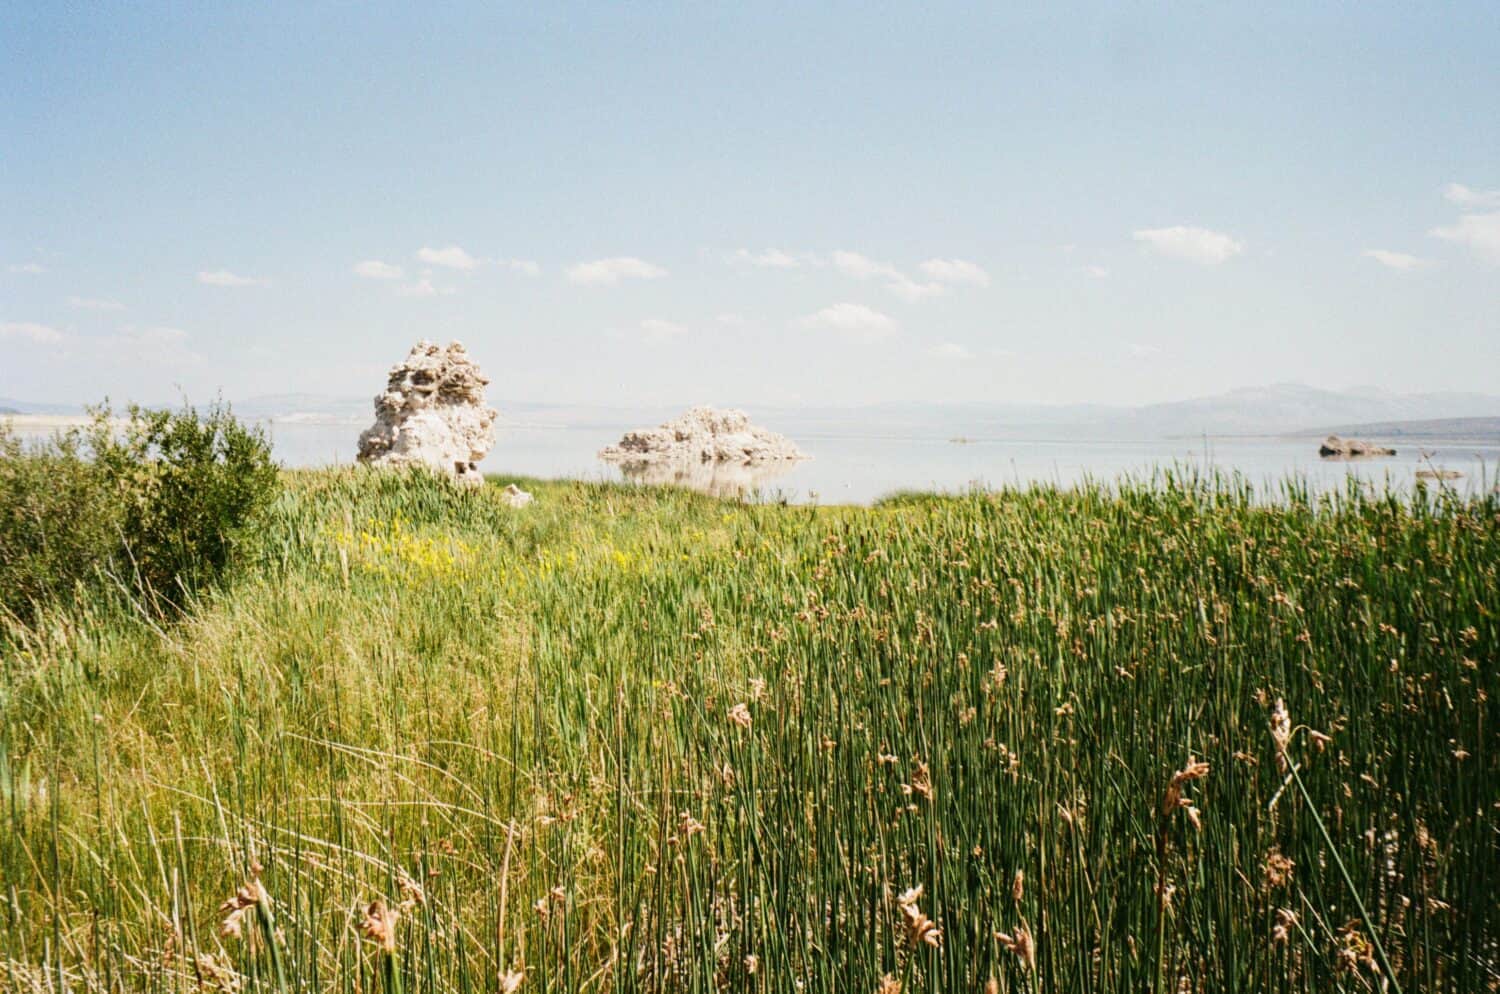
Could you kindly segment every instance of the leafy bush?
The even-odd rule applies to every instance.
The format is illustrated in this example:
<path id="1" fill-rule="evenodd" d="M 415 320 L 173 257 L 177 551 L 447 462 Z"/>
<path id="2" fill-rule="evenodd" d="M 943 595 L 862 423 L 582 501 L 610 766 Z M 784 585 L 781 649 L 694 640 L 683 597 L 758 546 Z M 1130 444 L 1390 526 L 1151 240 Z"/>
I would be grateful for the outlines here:
<path id="1" fill-rule="evenodd" d="M 100 473 L 82 455 L 78 433 L 61 436 L 41 446 L 25 447 L 4 422 L 0 422 L 0 608 L 19 613 L 35 603 L 51 600 L 72 590 L 78 581 L 93 577 L 98 567 L 107 563 L 120 546 L 117 507 Z"/>
<path id="2" fill-rule="evenodd" d="M 131 406 L 122 424 L 107 407 L 95 410 L 92 423 L 28 450 L 9 432 L 0 436 L 0 578 L 4 607 L 19 612 L 109 573 L 160 608 L 180 602 L 180 595 L 222 574 L 248 521 L 273 498 L 280 481 L 264 431 L 237 421 L 228 408 L 217 403 L 201 414 L 189 405 L 177 412 Z"/>

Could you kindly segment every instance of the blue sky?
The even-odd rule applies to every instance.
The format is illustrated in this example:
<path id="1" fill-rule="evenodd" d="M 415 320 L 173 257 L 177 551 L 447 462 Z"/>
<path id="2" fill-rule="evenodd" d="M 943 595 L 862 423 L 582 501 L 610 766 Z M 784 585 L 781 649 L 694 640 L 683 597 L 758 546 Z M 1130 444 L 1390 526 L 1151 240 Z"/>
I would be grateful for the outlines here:
<path id="1" fill-rule="evenodd" d="M 969 6 L 860 4 L 630 5 L 0 4 L 0 396 L 58 401 L 304 392 L 368 395 L 415 338 L 461 338 L 491 375 L 495 402 L 848 404 L 881 401 L 1151 402 L 1270 382 L 1500 393 L 1500 4 L 1250 4 Z"/>

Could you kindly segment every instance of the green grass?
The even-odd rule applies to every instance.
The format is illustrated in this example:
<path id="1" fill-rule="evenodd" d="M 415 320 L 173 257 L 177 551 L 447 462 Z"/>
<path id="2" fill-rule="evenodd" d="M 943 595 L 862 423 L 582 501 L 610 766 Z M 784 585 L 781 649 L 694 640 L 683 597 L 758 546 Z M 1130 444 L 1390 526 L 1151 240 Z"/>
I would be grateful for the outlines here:
<path id="1" fill-rule="evenodd" d="M 1235 483 L 1164 477 L 1119 487 L 897 498 L 871 509 L 741 505 L 674 491 L 523 480 L 538 501 L 524 510 L 414 475 L 288 472 L 285 489 L 224 585 L 200 594 L 177 621 L 161 623 L 119 594 L 97 593 L 0 634 L 0 990 L 494 991 L 521 971 L 520 991 L 913 991 L 1480 991 L 1500 989 L 1499 506 L 1493 498 L 1309 498 L 1293 489 L 1268 504 Z M 389 950 L 360 932 L 383 909 L 399 911 Z M 1278 700 L 1290 715 L 1283 749 L 1274 733 Z"/>

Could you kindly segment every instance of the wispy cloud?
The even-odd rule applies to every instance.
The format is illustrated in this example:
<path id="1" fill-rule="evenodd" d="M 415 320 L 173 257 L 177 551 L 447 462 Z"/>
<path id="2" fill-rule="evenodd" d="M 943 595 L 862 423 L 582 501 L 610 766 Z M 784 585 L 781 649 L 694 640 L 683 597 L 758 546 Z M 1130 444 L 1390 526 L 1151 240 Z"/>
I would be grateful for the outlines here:
<path id="1" fill-rule="evenodd" d="M 1106 267 L 1098 265 L 1089 265 L 1084 268 L 1084 272 L 1088 275 L 1096 279 L 1108 279 L 1111 275 L 1110 270 Z"/>
<path id="2" fill-rule="evenodd" d="M 949 342 L 938 345 L 929 350 L 929 354 L 938 358 L 958 360 L 969 359 L 973 357 L 973 353 L 961 344 Z"/>
<path id="3" fill-rule="evenodd" d="M 794 322 L 795 326 L 805 329 L 824 329 L 836 332 L 853 341 L 865 343 L 875 342 L 893 335 L 898 329 L 898 323 L 887 315 L 861 304 L 849 302 L 840 302 L 800 318 Z"/>
<path id="4" fill-rule="evenodd" d="M 1412 271 L 1433 265 L 1432 261 L 1408 254 L 1394 251 L 1379 249 L 1367 249 L 1361 254 L 1365 257 L 1370 258 L 1389 268 L 1400 271 Z"/>
<path id="5" fill-rule="evenodd" d="M 413 283 L 403 285 L 397 288 L 397 293 L 402 296 L 417 298 L 426 298 L 453 295 L 456 291 L 452 288 L 435 286 L 428 274 L 423 274 L 419 280 Z"/>
<path id="6" fill-rule="evenodd" d="M 839 250 L 832 253 L 831 260 L 834 267 L 841 273 L 854 279 L 863 280 L 878 278 L 890 279 L 905 278 L 895 267 L 887 263 L 879 262 L 859 253 L 845 250 Z"/>
<path id="7" fill-rule="evenodd" d="M 949 259 L 934 258 L 923 262 L 918 267 L 921 272 L 930 279 L 941 283 L 954 284 L 969 284 L 979 286 L 989 286 L 990 277 L 986 270 L 975 263 L 957 258 Z"/>
<path id="8" fill-rule="evenodd" d="M 123 303 L 110 299 L 101 299 L 73 296 L 68 298 L 68 305 L 78 309 L 104 312 L 108 311 L 122 311 L 126 309 Z"/>
<path id="9" fill-rule="evenodd" d="M 12 264 L 7 267 L 8 271 L 13 274 L 36 275 L 46 272 L 45 268 L 42 264 L 34 262 L 25 262 L 27 263 Z"/>
<path id="10" fill-rule="evenodd" d="M 946 293 L 946 288 L 939 282 L 922 283 L 912 279 L 891 264 L 875 260 L 856 252 L 839 250 L 831 254 L 830 261 L 837 271 L 851 278 L 862 281 L 881 280 L 887 289 L 902 299 L 911 302 Z"/>
<path id="11" fill-rule="evenodd" d="M 1428 233 L 1433 237 L 1468 246 L 1482 261 L 1492 265 L 1500 265 L 1500 211 L 1493 213 L 1474 213 L 1461 215 L 1454 224 L 1433 228 Z"/>
<path id="12" fill-rule="evenodd" d="M 201 271 L 197 273 L 197 281 L 202 284 L 221 287 L 236 287 L 269 286 L 269 280 L 239 275 L 227 270 Z"/>
<path id="13" fill-rule="evenodd" d="M 758 253 L 741 247 L 731 257 L 731 261 L 761 268 L 786 269 L 799 268 L 814 261 L 807 255 L 795 255 L 776 248 L 770 248 Z"/>
<path id="14" fill-rule="evenodd" d="M 133 326 L 125 326 L 109 339 L 111 344 L 121 345 L 141 349 L 175 349 L 180 347 L 191 337 L 188 332 L 179 328 L 163 326 L 155 326 L 140 328 Z"/>
<path id="15" fill-rule="evenodd" d="M 63 343 L 67 337 L 62 331 L 47 325 L 31 322 L 0 322 L 0 339 L 18 339 L 30 341 L 37 344 L 54 345 Z"/>
<path id="16" fill-rule="evenodd" d="M 669 275 L 664 268 L 635 257 L 612 257 L 576 264 L 566 271 L 567 279 L 575 284 L 588 285 L 613 286 L 627 279 L 656 279 Z"/>
<path id="17" fill-rule="evenodd" d="M 1459 183 L 1449 183 L 1444 190 L 1444 197 L 1450 202 L 1465 208 L 1475 208 L 1483 210 L 1500 209 L 1500 190 L 1476 190 Z"/>
<path id="18" fill-rule="evenodd" d="M 1243 252 L 1244 244 L 1226 233 L 1190 226 L 1174 226 L 1165 228 L 1136 230 L 1132 233 L 1134 239 L 1145 244 L 1157 253 L 1166 257 L 1202 265 L 1218 265 Z"/>
<path id="19" fill-rule="evenodd" d="M 496 259 L 496 264 L 530 277 L 534 278 L 541 275 L 541 267 L 536 261 L 524 259 Z"/>
<path id="20" fill-rule="evenodd" d="M 402 278 L 404 274 L 403 268 L 397 265 L 377 260 L 366 260 L 358 263 L 353 267 L 353 273 L 362 278 L 376 280 L 397 280 Z"/>
<path id="21" fill-rule="evenodd" d="M 1163 351 L 1160 347 L 1148 344 L 1140 343 L 1130 343 L 1127 348 L 1127 352 L 1130 357 L 1136 359 L 1144 359 L 1153 358 L 1162 355 Z"/>
<path id="22" fill-rule="evenodd" d="M 649 318 L 640 322 L 639 327 L 640 337 L 645 341 L 651 344 L 661 344 L 686 334 L 688 330 L 685 326 L 665 320 L 653 318 Z"/>
<path id="23" fill-rule="evenodd" d="M 460 246 L 451 245 L 440 248 L 424 246 L 415 255 L 422 263 L 461 270 L 471 270 L 480 266 L 480 260 L 472 256 Z"/>

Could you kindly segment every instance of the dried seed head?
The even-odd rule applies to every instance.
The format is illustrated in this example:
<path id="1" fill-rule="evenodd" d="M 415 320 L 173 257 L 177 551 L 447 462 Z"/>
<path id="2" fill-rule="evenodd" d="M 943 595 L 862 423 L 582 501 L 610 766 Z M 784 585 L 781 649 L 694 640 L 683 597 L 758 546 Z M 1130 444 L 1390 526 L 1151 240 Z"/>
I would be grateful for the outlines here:
<path id="1" fill-rule="evenodd" d="M 1265 879 L 1271 887 L 1276 888 L 1285 885 L 1291 878 L 1295 863 L 1277 849 L 1272 849 L 1267 855 L 1264 869 Z"/>
<path id="2" fill-rule="evenodd" d="M 917 760 L 913 767 L 911 787 L 913 791 L 925 798 L 929 803 L 935 799 L 935 788 L 932 782 L 929 768 L 927 764 Z"/>
<path id="3" fill-rule="evenodd" d="M 752 718 L 747 706 L 744 702 L 733 705 L 727 712 L 727 716 L 732 723 L 744 729 L 749 729 L 752 724 Z"/>
<path id="4" fill-rule="evenodd" d="M 995 933 L 996 939 L 1008 950 L 1017 956 L 1020 961 L 1023 970 L 1030 971 L 1035 967 L 1035 950 L 1032 936 L 1027 927 L 1022 924 L 1017 926 L 1014 935 L 1001 932 Z"/>
<path id="5" fill-rule="evenodd" d="M 941 929 L 917 907 L 916 902 L 923 894 L 923 886 L 920 884 L 905 891 L 898 897 L 897 902 L 906 922 L 908 940 L 913 948 L 923 945 L 935 948 L 940 947 L 942 935 Z"/>
<path id="6" fill-rule="evenodd" d="M 884 974 L 877 989 L 877 994 L 901 994 L 902 988 L 902 983 L 890 974 Z"/>
<path id="7" fill-rule="evenodd" d="M 228 938 L 242 938 L 244 918 L 253 907 L 270 905 L 270 898 L 259 878 L 260 866 L 257 862 L 252 867 L 252 876 L 228 899 L 219 906 L 218 913 L 223 916 L 220 929 L 221 936 Z"/>
<path id="8" fill-rule="evenodd" d="M 1289 938 L 1289 930 L 1297 923 L 1297 914 L 1287 909 L 1277 909 L 1276 914 L 1277 921 L 1272 930 L 1272 937 L 1274 943 L 1286 943 Z"/>
<path id="9" fill-rule="evenodd" d="M 514 994 L 519 989 L 524 978 L 524 972 L 517 970 L 504 972 L 500 975 L 499 980 L 501 994 Z"/>
<path id="10" fill-rule="evenodd" d="M 1271 722 L 1271 733 L 1275 747 L 1278 768 L 1284 772 L 1288 769 L 1287 749 L 1289 745 L 1292 728 L 1291 721 L 1283 699 L 1278 698 L 1272 711 Z"/>
<path id="11" fill-rule="evenodd" d="M 1018 903 L 1022 901 L 1024 894 L 1024 870 L 1018 868 L 1013 879 L 1012 892 L 1013 900 Z"/>
<path id="12" fill-rule="evenodd" d="M 383 900 L 377 899 L 368 905 L 359 928 L 362 937 L 377 944 L 386 955 L 394 954 L 396 947 L 396 929 L 400 914 L 398 909 L 386 906 Z"/>

